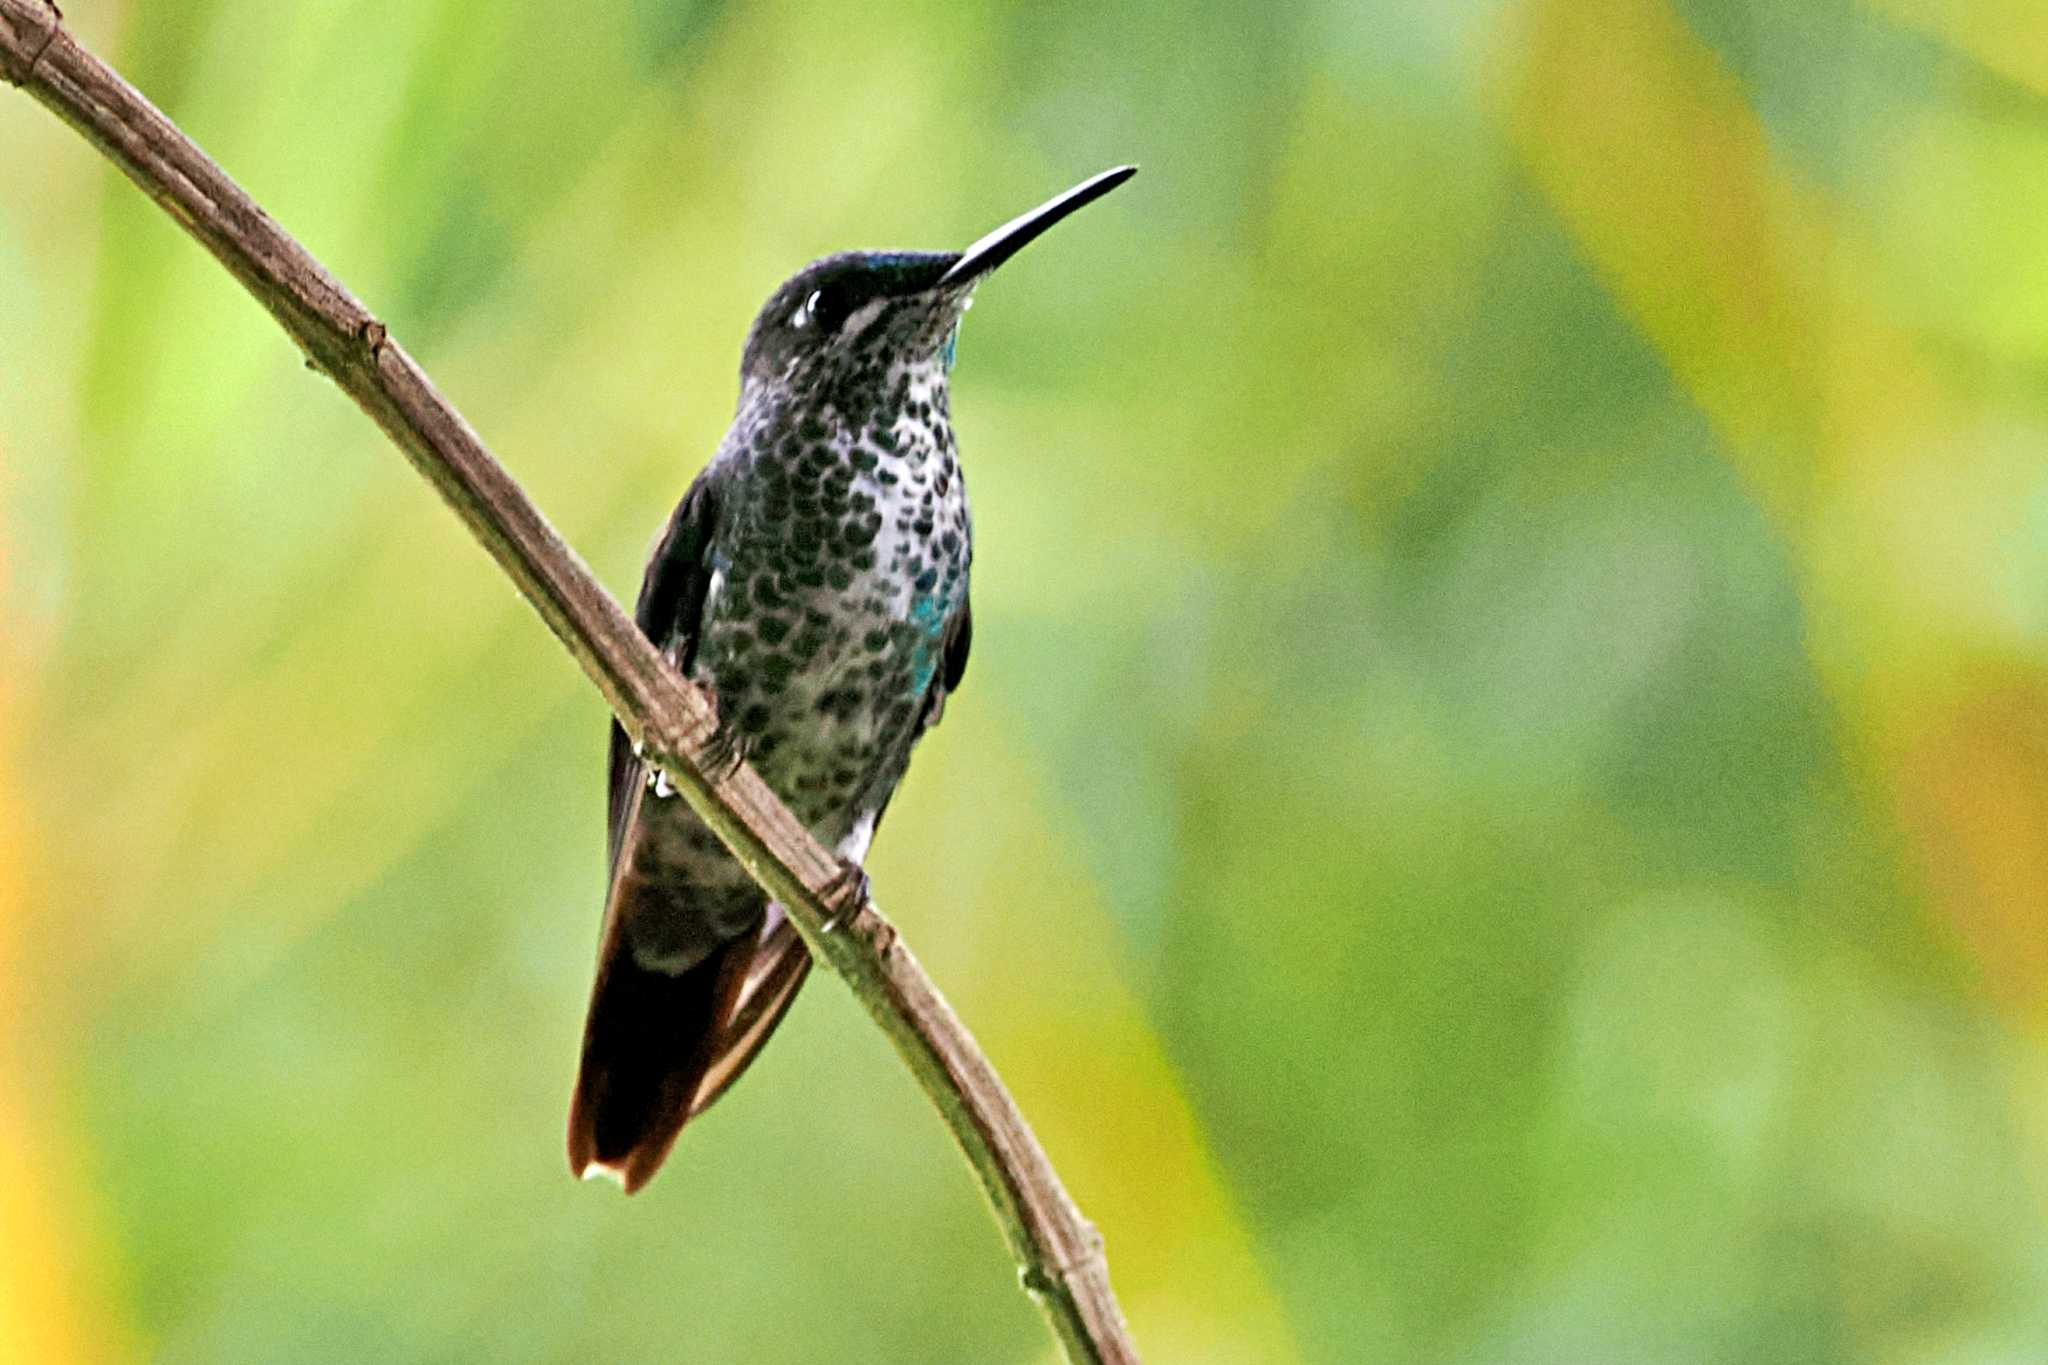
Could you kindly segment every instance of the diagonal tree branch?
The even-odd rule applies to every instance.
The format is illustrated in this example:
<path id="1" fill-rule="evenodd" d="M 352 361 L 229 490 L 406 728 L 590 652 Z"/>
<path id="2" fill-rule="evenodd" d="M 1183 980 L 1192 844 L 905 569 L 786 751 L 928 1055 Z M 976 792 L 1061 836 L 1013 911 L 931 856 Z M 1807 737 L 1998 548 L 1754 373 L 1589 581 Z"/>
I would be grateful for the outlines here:
<path id="1" fill-rule="evenodd" d="M 838 866 L 748 767 L 714 780 L 700 762 L 716 720 L 709 703 L 652 646 L 378 320 L 157 109 L 72 37 L 48 0 L 0 0 L 0 77 L 22 88 L 96 146 L 239 279 L 303 350 L 309 365 L 327 374 L 371 417 L 435 487 L 571 652 L 643 751 L 666 769 L 685 799 L 788 912 L 812 951 L 842 977 L 892 1042 L 943 1117 L 984 1188 L 1021 1272 L 1071 1361 L 1095 1364 L 1138 1360 L 1108 1282 L 1101 1240 L 1068 1195 L 1031 1130 L 989 1063 L 894 929 L 867 900 L 841 904 L 829 894 Z"/>

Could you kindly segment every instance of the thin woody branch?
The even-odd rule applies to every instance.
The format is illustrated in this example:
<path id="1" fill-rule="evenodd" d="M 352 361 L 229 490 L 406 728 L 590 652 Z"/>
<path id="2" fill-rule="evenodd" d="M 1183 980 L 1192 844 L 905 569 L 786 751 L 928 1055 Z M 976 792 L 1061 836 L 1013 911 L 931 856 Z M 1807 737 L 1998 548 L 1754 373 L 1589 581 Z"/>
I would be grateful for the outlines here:
<path id="1" fill-rule="evenodd" d="M 0 0 L 0 77 L 24 89 L 97 147 L 224 265 L 273 316 L 305 354 L 370 416 L 436 488 L 577 660 L 647 757 L 664 766 L 682 796 L 763 887 L 784 905 L 814 954 L 840 975 L 894 1044 L 941 1114 L 981 1182 L 1029 1288 L 1073 1362 L 1132 1362 L 1138 1359 L 1109 1286 L 1100 1238 L 1077 1209 L 996 1073 L 892 926 L 867 901 L 837 905 L 828 896 L 839 868 L 749 767 L 714 779 L 701 762 L 716 719 L 709 704 L 644 637 L 379 320 L 148 101 L 73 38 L 48 0 Z"/>

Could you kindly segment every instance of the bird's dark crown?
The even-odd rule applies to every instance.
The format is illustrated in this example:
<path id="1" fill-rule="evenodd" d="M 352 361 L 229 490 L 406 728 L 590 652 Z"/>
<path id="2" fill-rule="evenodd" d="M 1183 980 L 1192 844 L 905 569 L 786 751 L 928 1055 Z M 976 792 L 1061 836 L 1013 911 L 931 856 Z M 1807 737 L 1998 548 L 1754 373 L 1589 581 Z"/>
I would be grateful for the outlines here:
<path id="1" fill-rule="evenodd" d="M 881 359 L 888 352 L 904 355 L 943 347 L 970 286 L 939 288 L 939 281 L 960 258 L 957 252 L 847 252 L 815 260 L 778 287 L 759 313 L 749 333 L 742 360 L 742 381 L 784 381 L 820 363 L 831 369 L 833 357 Z"/>

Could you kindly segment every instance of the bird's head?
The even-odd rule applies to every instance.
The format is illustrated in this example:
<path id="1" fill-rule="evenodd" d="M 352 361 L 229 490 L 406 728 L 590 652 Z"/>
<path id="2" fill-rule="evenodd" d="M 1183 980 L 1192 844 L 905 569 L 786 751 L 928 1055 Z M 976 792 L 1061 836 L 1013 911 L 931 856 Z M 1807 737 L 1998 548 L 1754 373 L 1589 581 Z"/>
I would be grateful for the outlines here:
<path id="1" fill-rule="evenodd" d="M 1100 174 L 985 236 L 964 252 L 848 252 L 816 260 L 781 285 L 762 308 L 749 333 L 741 367 L 743 393 L 766 386 L 810 393 L 824 387 L 881 389 L 894 369 L 949 365 L 955 330 L 977 284 L 991 271 L 1062 218 L 1104 194 L 1134 174 L 1135 167 L 1125 166 Z"/>

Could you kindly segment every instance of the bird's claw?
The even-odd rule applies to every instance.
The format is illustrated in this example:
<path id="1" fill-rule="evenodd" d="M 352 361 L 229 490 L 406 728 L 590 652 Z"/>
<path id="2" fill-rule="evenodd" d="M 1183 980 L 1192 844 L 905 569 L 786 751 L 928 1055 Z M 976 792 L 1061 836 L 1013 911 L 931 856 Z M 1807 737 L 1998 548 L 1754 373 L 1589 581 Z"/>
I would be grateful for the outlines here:
<path id="1" fill-rule="evenodd" d="M 826 933 L 833 932 L 851 920 L 871 900 L 872 888 L 870 879 L 863 866 L 854 860 L 841 857 L 837 872 L 821 887 L 821 898 L 829 913 L 823 927 Z"/>
<path id="2" fill-rule="evenodd" d="M 752 739 L 738 732 L 724 715 L 717 693 L 708 686 L 702 686 L 703 693 L 717 715 L 713 730 L 702 746 L 699 755 L 701 771 L 715 783 L 727 780 L 744 764 Z"/>
<path id="3" fill-rule="evenodd" d="M 700 752 L 704 773 L 714 782 L 722 782 L 733 776 L 745 762 L 752 740 L 721 721 L 704 744 Z"/>

